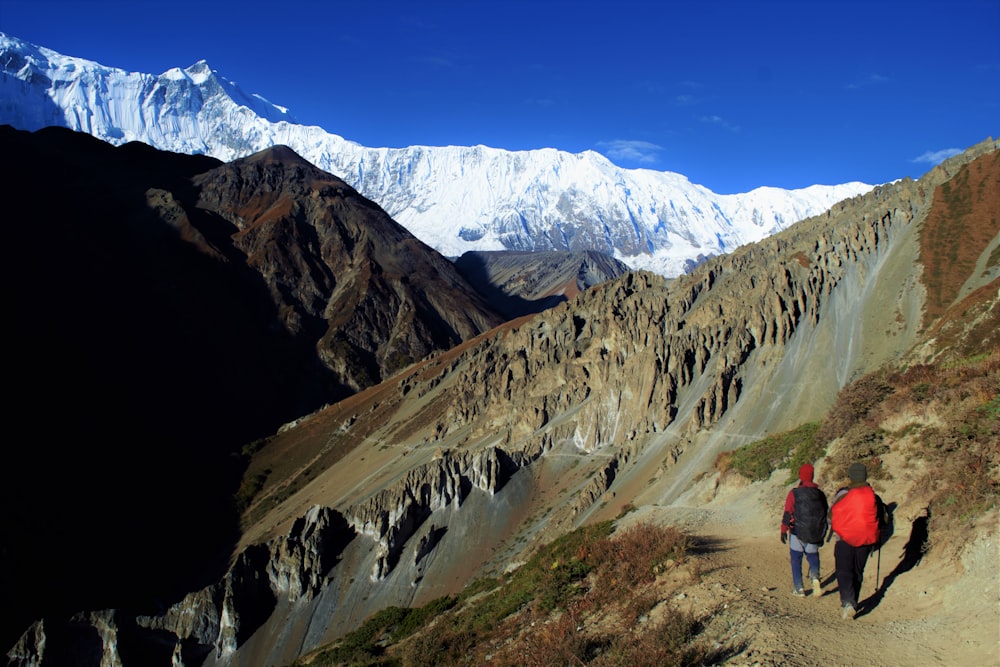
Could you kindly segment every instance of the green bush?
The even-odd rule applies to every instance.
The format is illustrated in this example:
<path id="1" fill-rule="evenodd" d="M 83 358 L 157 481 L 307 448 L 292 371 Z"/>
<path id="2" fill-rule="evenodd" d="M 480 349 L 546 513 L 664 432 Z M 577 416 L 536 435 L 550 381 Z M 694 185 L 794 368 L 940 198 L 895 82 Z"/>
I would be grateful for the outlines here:
<path id="1" fill-rule="evenodd" d="M 753 481 L 767 480 L 776 469 L 790 469 L 790 481 L 797 479 L 797 473 L 802 464 L 814 462 L 825 454 L 825 443 L 821 443 L 817 437 L 820 426 L 817 422 L 804 424 L 790 431 L 769 436 L 739 448 L 720 457 L 715 464 L 722 471 L 731 470 Z"/>
<path id="2" fill-rule="evenodd" d="M 234 500 L 237 512 L 241 514 L 248 508 L 254 499 L 264 486 L 268 477 L 271 472 L 271 468 L 267 468 L 243 479 L 235 495 Z"/>

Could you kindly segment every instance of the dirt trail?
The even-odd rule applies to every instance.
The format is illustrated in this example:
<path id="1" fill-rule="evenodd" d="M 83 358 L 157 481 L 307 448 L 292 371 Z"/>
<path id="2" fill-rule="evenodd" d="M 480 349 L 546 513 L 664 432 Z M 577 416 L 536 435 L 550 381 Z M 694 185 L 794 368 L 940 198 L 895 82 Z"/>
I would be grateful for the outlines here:
<path id="1" fill-rule="evenodd" d="M 799 666 L 1000 666 L 1000 562 L 996 511 L 990 514 L 981 539 L 970 545 L 960 562 L 905 549 L 914 530 L 919 534 L 926 524 L 910 507 L 897 508 L 896 532 L 883 549 L 880 562 L 876 554 L 869 560 L 861 593 L 863 608 L 855 619 L 842 620 L 835 576 L 832 543 L 821 547 L 822 596 L 793 597 L 787 546 L 779 541 L 779 523 L 785 494 L 789 488 L 776 480 L 760 484 L 720 487 L 708 479 L 671 507 L 645 508 L 635 519 L 653 519 L 681 526 L 700 541 L 700 579 L 675 595 L 673 602 L 707 620 L 704 634 L 729 651 L 724 665 Z"/>

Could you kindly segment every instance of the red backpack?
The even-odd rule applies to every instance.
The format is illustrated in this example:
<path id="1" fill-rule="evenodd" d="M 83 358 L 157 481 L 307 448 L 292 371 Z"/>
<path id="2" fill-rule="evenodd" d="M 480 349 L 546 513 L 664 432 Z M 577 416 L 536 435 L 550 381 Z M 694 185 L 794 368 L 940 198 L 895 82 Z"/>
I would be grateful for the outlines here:
<path id="1" fill-rule="evenodd" d="M 875 545 L 879 540 L 879 525 L 876 495 L 871 487 L 866 485 L 849 489 L 842 497 L 833 504 L 831 512 L 832 518 L 832 529 L 843 541 L 852 546 Z"/>

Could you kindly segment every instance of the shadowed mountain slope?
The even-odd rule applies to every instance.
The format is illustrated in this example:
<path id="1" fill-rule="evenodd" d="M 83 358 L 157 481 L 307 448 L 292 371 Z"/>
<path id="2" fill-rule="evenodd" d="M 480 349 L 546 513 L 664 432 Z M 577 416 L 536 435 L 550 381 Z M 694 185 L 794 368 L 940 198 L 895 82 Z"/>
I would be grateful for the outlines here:
<path id="1" fill-rule="evenodd" d="M 593 251 L 575 252 L 542 251 L 538 252 L 498 251 L 469 251 L 455 260 L 456 269 L 482 294 L 486 295 L 494 307 L 510 318 L 536 313 L 576 296 L 581 291 L 623 274 L 629 270 L 627 266 L 609 255 Z"/>
<path id="2" fill-rule="evenodd" d="M 432 352 L 444 350 L 503 321 L 453 267 L 448 260 L 413 237 L 380 209 L 339 179 L 316 168 L 286 147 L 279 146 L 221 166 L 193 179 L 199 195 L 195 208 L 215 215 L 231 224 L 232 244 L 245 255 L 248 266 L 265 279 L 285 329 L 315 342 L 320 358 L 351 391 L 369 386 Z"/>
<path id="3" fill-rule="evenodd" d="M 110 606 L 148 607 L 220 577 L 238 531 L 232 498 L 242 471 L 241 448 L 293 419 L 375 383 L 411 362 L 489 329 L 503 320 L 443 257 L 420 242 L 339 179 L 320 171 L 281 146 L 227 165 L 208 157 L 166 153 L 138 143 L 114 147 L 86 135 L 55 128 L 29 133 L 1 127 L 0 189 L 7 204 L 4 291 L 10 315 L 8 381 L 13 393 L 9 409 L 32 435 L 10 447 L 4 462 L 2 548 L 4 641 L 13 641 L 19 626 L 44 613 Z"/>
<path id="4" fill-rule="evenodd" d="M 975 346 L 996 347 L 1000 293 L 1000 225 L 994 204 L 1000 185 L 1000 152 L 992 138 L 941 165 L 917 181 L 904 180 L 847 201 L 763 241 L 710 260 L 674 281 L 641 271 L 610 280 L 540 314 L 515 320 L 408 367 L 395 377 L 299 420 L 273 436 L 255 453 L 243 482 L 247 501 L 241 541 L 225 577 L 160 614 L 138 617 L 107 611 L 85 619 L 108 655 L 115 641 L 158 646 L 189 664 L 284 664 L 356 627 L 364 618 L 387 605 L 417 605 L 460 589 L 475 577 L 501 574 L 523 562 L 537 546 L 583 523 L 617 516 L 627 505 L 666 511 L 708 470 L 719 453 L 824 416 L 843 386 L 889 362 L 959 357 Z M 62 624 L 34 625 L 16 650 L 26 656 Z M 931 265 L 929 256 L 939 251 L 938 233 L 961 240 L 952 260 Z M 928 297 L 933 282 L 955 287 L 937 290 L 940 309 Z M 959 215 L 940 212 L 945 205 L 958 206 Z"/>

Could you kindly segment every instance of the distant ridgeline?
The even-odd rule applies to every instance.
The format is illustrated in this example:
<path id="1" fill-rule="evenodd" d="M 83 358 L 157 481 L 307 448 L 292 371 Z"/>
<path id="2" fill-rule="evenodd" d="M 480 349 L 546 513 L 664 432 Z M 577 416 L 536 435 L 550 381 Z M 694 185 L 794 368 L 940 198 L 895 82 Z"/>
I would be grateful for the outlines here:
<path id="1" fill-rule="evenodd" d="M 159 74 L 134 73 L 67 56 L 0 34 L 0 84 L 5 102 L 0 108 L 0 121 L 26 131 L 54 125 L 82 131 L 117 145 L 136 140 L 171 152 L 207 154 L 227 162 L 278 145 L 287 145 L 313 164 L 345 180 L 420 239 L 449 258 L 471 251 L 597 251 L 616 257 L 635 269 L 647 269 L 672 278 L 707 258 L 762 239 L 802 219 L 822 213 L 837 202 L 870 191 L 873 186 L 856 182 L 788 191 L 763 187 L 744 194 L 718 195 L 677 173 L 620 169 L 594 151 L 572 154 L 553 149 L 513 152 L 479 146 L 451 147 L 366 148 L 320 128 L 297 125 L 287 110 L 245 93 L 203 62 Z"/>

